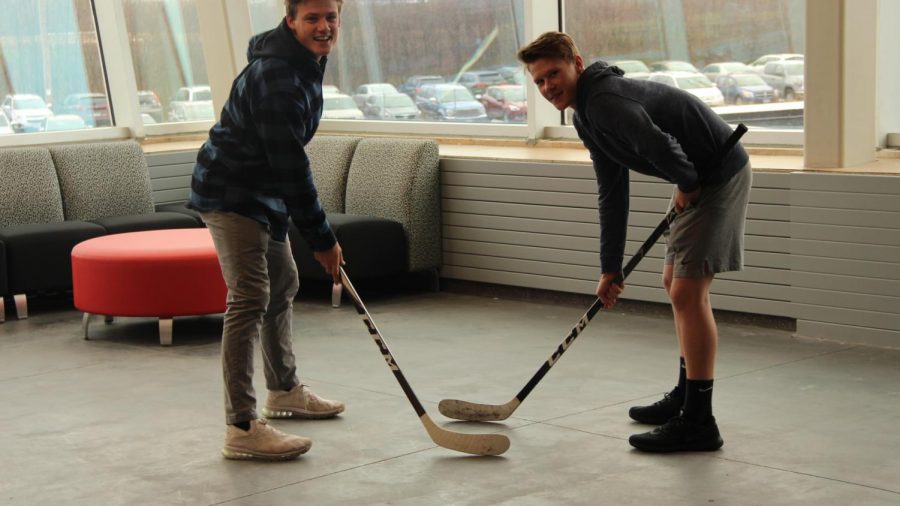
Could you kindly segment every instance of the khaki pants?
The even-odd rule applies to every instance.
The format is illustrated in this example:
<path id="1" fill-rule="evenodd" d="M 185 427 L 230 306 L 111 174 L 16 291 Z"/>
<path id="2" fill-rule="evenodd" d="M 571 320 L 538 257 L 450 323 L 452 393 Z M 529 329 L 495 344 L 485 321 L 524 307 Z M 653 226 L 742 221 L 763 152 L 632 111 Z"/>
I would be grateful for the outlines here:
<path id="1" fill-rule="evenodd" d="M 288 390 L 299 384 L 292 346 L 292 304 L 299 287 L 298 272 L 291 252 L 290 243 L 273 240 L 264 225 L 254 220 L 234 213 L 215 211 L 200 214 L 212 235 L 228 292 L 222 340 L 222 356 L 225 391 L 226 423 L 231 424 L 257 419 L 256 400 L 252 381 L 253 373 L 254 341 L 259 337 L 261 344 L 266 384 L 269 390 Z"/>

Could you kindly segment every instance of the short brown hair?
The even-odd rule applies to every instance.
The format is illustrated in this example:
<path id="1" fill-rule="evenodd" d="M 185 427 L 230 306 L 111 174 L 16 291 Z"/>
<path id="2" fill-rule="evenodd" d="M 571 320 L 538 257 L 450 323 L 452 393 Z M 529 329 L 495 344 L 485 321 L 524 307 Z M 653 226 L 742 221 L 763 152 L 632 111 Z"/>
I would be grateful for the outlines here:
<path id="1" fill-rule="evenodd" d="M 287 16 L 292 19 L 296 17 L 296 12 L 297 6 L 306 2 L 308 0 L 284 0 L 285 10 Z M 343 0 L 336 0 L 338 5 L 338 11 L 340 12 L 342 8 Z"/>
<path id="2" fill-rule="evenodd" d="M 520 49 L 517 55 L 519 61 L 527 65 L 543 58 L 547 58 L 562 59 L 568 62 L 574 62 L 579 53 L 574 41 L 567 33 L 552 31 L 543 33 L 536 40 Z"/>

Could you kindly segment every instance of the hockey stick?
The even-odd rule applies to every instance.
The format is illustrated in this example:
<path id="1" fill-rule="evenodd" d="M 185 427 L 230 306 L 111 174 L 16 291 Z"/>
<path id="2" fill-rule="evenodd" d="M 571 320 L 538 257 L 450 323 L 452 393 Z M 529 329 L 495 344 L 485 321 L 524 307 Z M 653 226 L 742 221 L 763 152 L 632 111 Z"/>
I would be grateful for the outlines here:
<path id="1" fill-rule="evenodd" d="M 479 455 L 501 455 L 510 447 L 510 440 L 503 434 L 466 434 L 450 431 L 437 426 L 428 415 L 407 381 L 379 331 L 343 268 L 340 271 L 342 282 L 367 328 L 381 352 L 387 364 L 393 372 L 400 385 L 432 440 L 439 446 L 465 453 Z"/>
<path id="2" fill-rule="evenodd" d="M 499 405 L 483 404 L 453 399 L 445 399 L 439 402 L 439 412 L 450 418 L 471 421 L 498 421 L 507 419 L 517 408 L 580 334 L 595 315 L 604 306 L 599 297 L 581 318 L 551 356 L 515 397 L 507 403 Z M 614 282 L 621 285 L 627 277 L 664 232 L 668 229 L 677 214 L 674 207 L 663 219 L 630 260 Z M 746 125 L 740 124 L 726 141 L 719 154 L 715 164 L 720 165 L 726 156 L 747 130 Z"/>

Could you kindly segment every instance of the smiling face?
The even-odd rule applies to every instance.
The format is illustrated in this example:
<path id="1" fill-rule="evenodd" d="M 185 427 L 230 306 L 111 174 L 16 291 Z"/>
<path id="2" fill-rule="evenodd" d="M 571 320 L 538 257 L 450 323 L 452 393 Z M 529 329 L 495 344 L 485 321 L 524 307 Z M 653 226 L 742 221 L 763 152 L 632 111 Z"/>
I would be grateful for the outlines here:
<path id="1" fill-rule="evenodd" d="M 297 5 L 295 17 L 287 16 L 287 23 L 297 40 L 314 54 L 320 58 L 329 54 L 337 42 L 340 26 L 340 7 L 337 0 L 308 0 Z"/>
<path id="2" fill-rule="evenodd" d="M 561 58 L 541 58 L 531 63 L 526 66 L 542 96 L 561 111 L 569 107 L 574 107 L 577 93 L 577 81 L 584 68 L 583 61 L 580 56 L 575 56 L 575 60 L 571 62 Z"/>

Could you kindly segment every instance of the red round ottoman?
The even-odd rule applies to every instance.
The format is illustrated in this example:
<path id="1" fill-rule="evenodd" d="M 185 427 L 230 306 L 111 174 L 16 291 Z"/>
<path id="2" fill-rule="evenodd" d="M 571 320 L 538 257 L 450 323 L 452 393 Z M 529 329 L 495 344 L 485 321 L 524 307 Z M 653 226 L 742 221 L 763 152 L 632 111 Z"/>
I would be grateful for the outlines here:
<path id="1" fill-rule="evenodd" d="M 162 345 L 172 345 L 172 318 L 178 316 L 223 313 L 226 308 L 227 291 L 210 233 L 206 228 L 145 231 L 108 235 L 78 243 L 72 251 L 73 292 L 75 308 L 84 312 L 83 323 L 84 338 L 88 339 L 88 328 L 91 315 L 105 315 L 108 323 L 115 316 L 160 318 L 160 341 Z"/>

